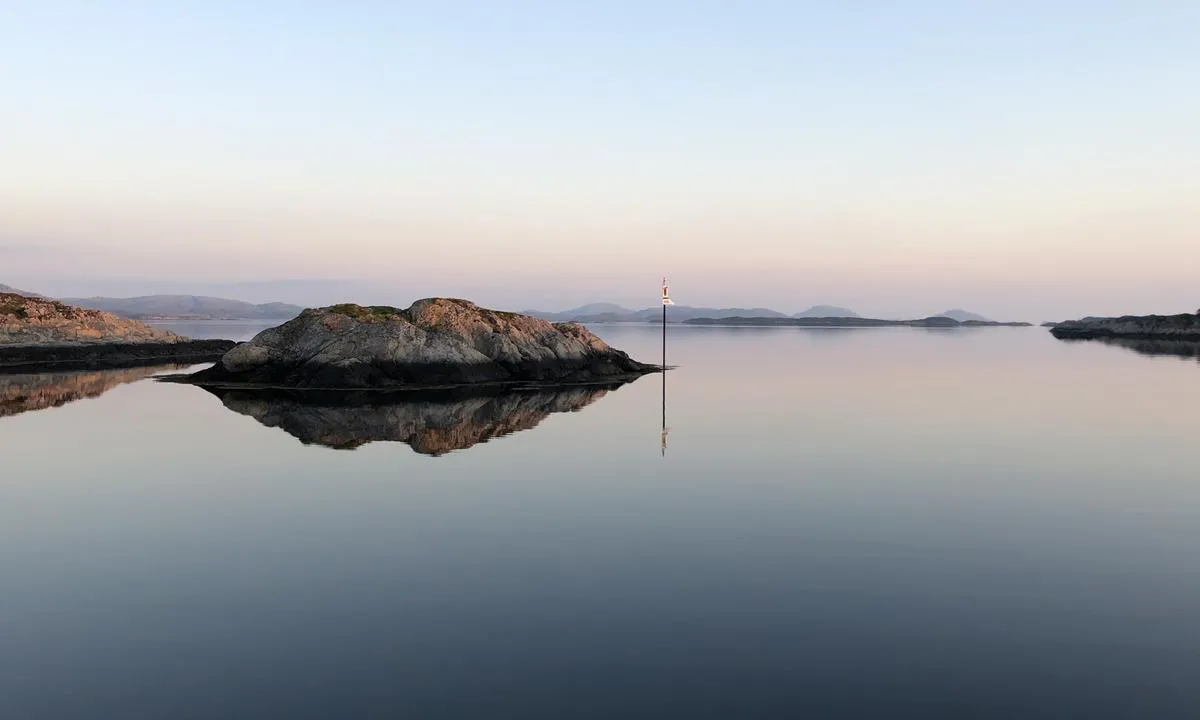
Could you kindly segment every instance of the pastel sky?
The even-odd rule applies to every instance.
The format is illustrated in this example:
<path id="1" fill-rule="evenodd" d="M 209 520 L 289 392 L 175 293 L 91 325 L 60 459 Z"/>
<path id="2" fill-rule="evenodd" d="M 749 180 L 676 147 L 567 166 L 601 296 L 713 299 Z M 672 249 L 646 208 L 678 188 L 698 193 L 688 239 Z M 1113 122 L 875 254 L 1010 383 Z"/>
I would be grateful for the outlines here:
<path id="1" fill-rule="evenodd" d="M 1200 3 L 1184 0 L 668 1 L 205 2 L 0 0 L 0 282 L 59 295 L 215 290 L 310 303 L 347 299 L 401 304 L 421 295 L 459 295 L 501 307 L 555 309 L 601 300 L 652 306 L 665 273 L 684 304 L 802 309 L 814 303 L 844 304 L 866 314 L 897 316 L 965 307 L 994 317 L 1039 320 L 1090 314 L 1193 311 L 1200 300 Z"/>

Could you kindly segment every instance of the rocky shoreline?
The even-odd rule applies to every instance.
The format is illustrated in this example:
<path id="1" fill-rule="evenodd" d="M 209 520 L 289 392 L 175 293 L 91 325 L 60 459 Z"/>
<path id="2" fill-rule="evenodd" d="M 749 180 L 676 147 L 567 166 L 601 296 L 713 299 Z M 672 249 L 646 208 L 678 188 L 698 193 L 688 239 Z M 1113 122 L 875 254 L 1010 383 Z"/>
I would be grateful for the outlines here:
<path id="1" fill-rule="evenodd" d="M 1077 320 L 1058 323 L 1049 330 L 1054 337 L 1065 340 L 1106 339 L 1150 340 L 1200 342 L 1200 313 L 1194 314 L 1106 317 L 1089 317 Z"/>
<path id="2" fill-rule="evenodd" d="M 96 370 L 137 367 L 168 364 L 181 365 L 216 362 L 238 343 L 228 340 L 181 340 L 176 342 L 98 343 L 23 345 L 0 345 L 0 373 L 28 373 L 73 370 Z"/>

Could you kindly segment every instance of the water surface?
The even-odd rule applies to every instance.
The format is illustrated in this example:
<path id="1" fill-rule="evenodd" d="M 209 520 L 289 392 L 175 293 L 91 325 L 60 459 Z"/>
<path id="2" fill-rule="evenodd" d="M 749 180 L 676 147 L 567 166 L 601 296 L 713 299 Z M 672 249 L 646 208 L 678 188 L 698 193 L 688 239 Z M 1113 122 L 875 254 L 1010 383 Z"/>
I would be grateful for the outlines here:
<path id="1" fill-rule="evenodd" d="M 385 405 L 383 411 L 239 404 L 194 387 L 146 381 L 116 382 L 100 395 L 0 418 L 0 718 L 411 717 L 415 718 L 1194 717 L 1200 710 L 1200 385 L 1200 363 L 1095 343 L 1062 343 L 1038 328 L 931 331 L 915 329 L 830 330 L 672 327 L 664 431 L 663 385 L 655 375 L 593 397 L 516 399 L 472 405 Z M 609 325 L 594 330 L 641 360 L 659 359 L 657 327 Z M 349 450 L 312 440 L 331 426 Z"/>

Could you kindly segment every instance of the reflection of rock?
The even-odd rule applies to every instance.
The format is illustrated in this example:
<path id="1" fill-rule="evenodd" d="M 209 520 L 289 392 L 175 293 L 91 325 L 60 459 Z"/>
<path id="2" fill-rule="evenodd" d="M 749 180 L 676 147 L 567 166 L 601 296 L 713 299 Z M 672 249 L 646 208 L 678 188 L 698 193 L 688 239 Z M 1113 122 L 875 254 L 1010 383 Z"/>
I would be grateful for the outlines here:
<path id="1" fill-rule="evenodd" d="M 1140 354 L 1150 356 L 1172 356 L 1182 358 L 1192 358 L 1200 360 L 1200 341 L 1160 340 L 1116 338 L 1100 338 L 1099 342 L 1131 350 Z"/>
<path id="2" fill-rule="evenodd" d="M 77 400 L 96 397 L 120 385 L 141 380 L 166 369 L 177 369 L 185 366 L 172 365 L 155 367 L 144 367 L 126 370 L 0 375 L 0 418 L 25 412 L 61 406 Z"/>
<path id="3" fill-rule="evenodd" d="M 236 390 L 209 390 L 221 398 L 226 408 L 253 417 L 265 426 L 280 428 L 306 444 L 316 444 L 339 449 L 353 449 L 373 441 L 403 442 L 419 453 L 436 456 L 535 426 L 552 413 L 578 411 L 618 386 L 606 385 L 535 391 L 531 390 L 486 394 L 456 393 L 300 392 L 277 391 L 268 393 Z"/>

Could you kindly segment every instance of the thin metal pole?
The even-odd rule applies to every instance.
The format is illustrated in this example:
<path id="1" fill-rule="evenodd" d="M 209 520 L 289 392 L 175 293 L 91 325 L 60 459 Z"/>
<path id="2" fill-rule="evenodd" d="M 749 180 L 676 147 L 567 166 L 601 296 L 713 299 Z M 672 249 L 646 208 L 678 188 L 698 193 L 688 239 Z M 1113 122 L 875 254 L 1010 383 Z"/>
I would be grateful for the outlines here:
<path id="1" fill-rule="evenodd" d="M 662 418 L 661 453 L 664 458 L 665 456 L 667 427 L 666 422 L 666 352 L 667 318 L 666 287 L 664 279 L 664 301 L 662 311 Z"/>

